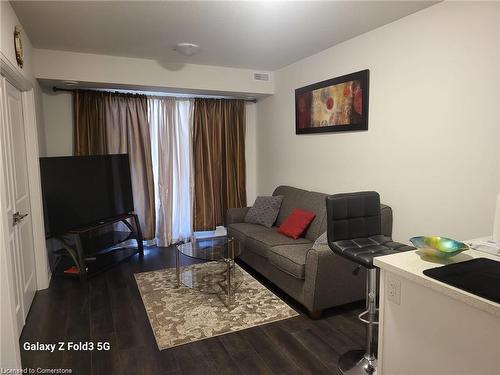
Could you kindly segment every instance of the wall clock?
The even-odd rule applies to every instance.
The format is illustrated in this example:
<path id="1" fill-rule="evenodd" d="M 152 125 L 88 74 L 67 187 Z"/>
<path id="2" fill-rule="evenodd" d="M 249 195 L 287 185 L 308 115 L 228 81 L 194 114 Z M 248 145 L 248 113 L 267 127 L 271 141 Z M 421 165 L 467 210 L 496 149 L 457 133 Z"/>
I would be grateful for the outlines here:
<path id="1" fill-rule="evenodd" d="M 21 33 L 22 29 L 21 26 L 17 25 L 15 26 L 14 35 L 14 39 L 15 51 L 17 63 L 20 68 L 23 68 L 24 58 L 23 48 L 22 46 Z"/>

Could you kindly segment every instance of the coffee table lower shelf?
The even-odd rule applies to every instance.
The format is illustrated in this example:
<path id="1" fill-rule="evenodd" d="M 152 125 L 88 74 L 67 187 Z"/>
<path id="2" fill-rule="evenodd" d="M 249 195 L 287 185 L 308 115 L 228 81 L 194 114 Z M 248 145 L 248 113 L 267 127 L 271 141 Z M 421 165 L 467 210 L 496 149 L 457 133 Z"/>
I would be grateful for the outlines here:
<path id="1" fill-rule="evenodd" d="M 218 261 L 205 262 L 202 268 L 183 267 L 179 265 L 176 269 L 177 273 L 177 287 L 184 286 L 198 291 L 202 293 L 219 295 L 224 297 L 223 301 L 228 307 L 232 304 L 234 297 L 234 293 L 241 285 L 244 278 L 241 269 L 235 265 L 234 261 L 226 262 Z"/>
<path id="2" fill-rule="evenodd" d="M 224 303 L 228 308 L 231 304 L 235 290 L 241 285 L 244 278 L 242 272 L 235 264 L 236 257 L 240 254 L 239 243 L 232 238 L 215 238 L 211 239 L 195 240 L 191 242 L 177 245 L 176 250 L 176 267 L 177 287 L 184 285 L 189 288 L 195 289 L 201 292 L 211 294 L 224 295 L 225 299 Z M 186 268 L 181 267 L 180 254 L 202 261 L 206 264 L 206 267 L 193 269 L 188 267 Z"/>

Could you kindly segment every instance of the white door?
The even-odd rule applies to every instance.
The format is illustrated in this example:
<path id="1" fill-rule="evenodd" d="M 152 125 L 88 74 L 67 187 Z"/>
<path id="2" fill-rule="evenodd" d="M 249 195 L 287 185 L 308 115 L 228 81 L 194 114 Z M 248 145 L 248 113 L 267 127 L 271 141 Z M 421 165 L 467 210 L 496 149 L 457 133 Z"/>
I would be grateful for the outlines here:
<path id="1" fill-rule="evenodd" d="M 20 335 L 35 293 L 36 285 L 35 264 L 28 179 L 27 166 L 25 130 L 21 92 L 13 86 L 2 77 L 2 87 L 4 102 L 2 106 L 5 111 L 4 123 L 1 136 L 5 175 L 3 192 L 5 192 L 4 202 L 6 202 L 7 212 L 1 213 L 7 216 L 9 245 L 8 254 L 11 268 L 10 277 L 15 297 L 15 307 L 17 323 L 17 333 Z"/>

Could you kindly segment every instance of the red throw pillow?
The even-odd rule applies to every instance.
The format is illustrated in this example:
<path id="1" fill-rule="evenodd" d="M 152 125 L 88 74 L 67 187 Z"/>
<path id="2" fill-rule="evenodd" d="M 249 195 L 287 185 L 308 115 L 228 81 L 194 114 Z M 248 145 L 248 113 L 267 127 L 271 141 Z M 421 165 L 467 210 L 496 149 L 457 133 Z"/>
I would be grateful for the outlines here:
<path id="1" fill-rule="evenodd" d="M 306 229 L 315 217 L 314 213 L 306 211 L 299 209 L 293 209 L 289 216 L 285 220 L 278 229 L 278 233 L 279 232 L 285 235 L 294 239 L 298 239 L 301 235 Z"/>

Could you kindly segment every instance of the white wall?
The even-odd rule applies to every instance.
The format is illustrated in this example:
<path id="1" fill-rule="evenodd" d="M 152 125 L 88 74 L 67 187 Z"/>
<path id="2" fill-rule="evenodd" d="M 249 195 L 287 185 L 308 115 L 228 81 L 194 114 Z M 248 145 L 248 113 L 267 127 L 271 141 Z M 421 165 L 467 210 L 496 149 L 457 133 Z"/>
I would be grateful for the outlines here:
<path id="1" fill-rule="evenodd" d="M 178 65 L 170 65 L 154 60 L 101 55 L 38 49 L 35 52 L 36 58 L 35 75 L 38 79 L 55 80 L 72 80 L 92 83 L 107 84 L 114 88 L 122 86 L 132 88 L 161 88 L 165 91 L 179 91 L 186 92 L 250 94 L 267 95 L 273 92 L 273 81 L 257 81 L 253 79 L 254 70 L 190 64 Z"/>
<path id="2" fill-rule="evenodd" d="M 68 156 L 73 155 L 73 115 L 72 94 L 68 92 L 58 92 L 56 93 L 43 91 L 42 98 L 44 110 L 45 136 L 45 156 Z"/>
<path id="3" fill-rule="evenodd" d="M 22 69 L 17 66 L 13 36 L 15 25 L 21 25 L 10 3 L 3 1 L 0 2 L 1 24 L 0 40 L 1 42 L 1 53 L 8 59 L 18 72 L 28 79 L 33 79 L 34 63 L 34 57 L 33 59 L 34 51 L 30 41 L 24 30 L 21 34 L 21 38 L 24 51 L 24 65 Z"/>
<path id="4" fill-rule="evenodd" d="M 0 12 L 1 16 L 0 31 L 0 39 L 1 47 L 0 52 L 9 63 L 11 67 L 21 74 L 24 78 L 32 82 L 35 96 L 35 101 L 37 117 L 37 124 L 39 145 L 40 151 L 44 151 L 43 132 L 43 110 L 41 102 L 41 90 L 39 85 L 34 76 L 34 50 L 28 37 L 24 31 L 21 33 L 21 37 L 24 54 L 24 63 L 22 69 L 17 66 L 13 36 L 15 25 L 21 25 L 16 15 L 10 4 L 6 1 L 0 1 Z"/>
<path id="5" fill-rule="evenodd" d="M 394 208 L 394 238 L 403 242 L 415 235 L 442 235 L 465 239 L 491 233 L 495 196 L 499 189 L 500 92 L 499 3 L 443 2 L 348 41 L 274 72 L 275 94 L 257 104 L 258 194 L 269 194 L 280 183 L 328 193 L 368 190 L 379 191 L 383 201 Z M 370 69 L 370 101 L 369 128 L 367 132 L 295 135 L 294 89 L 310 84 L 366 68 Z"/>

